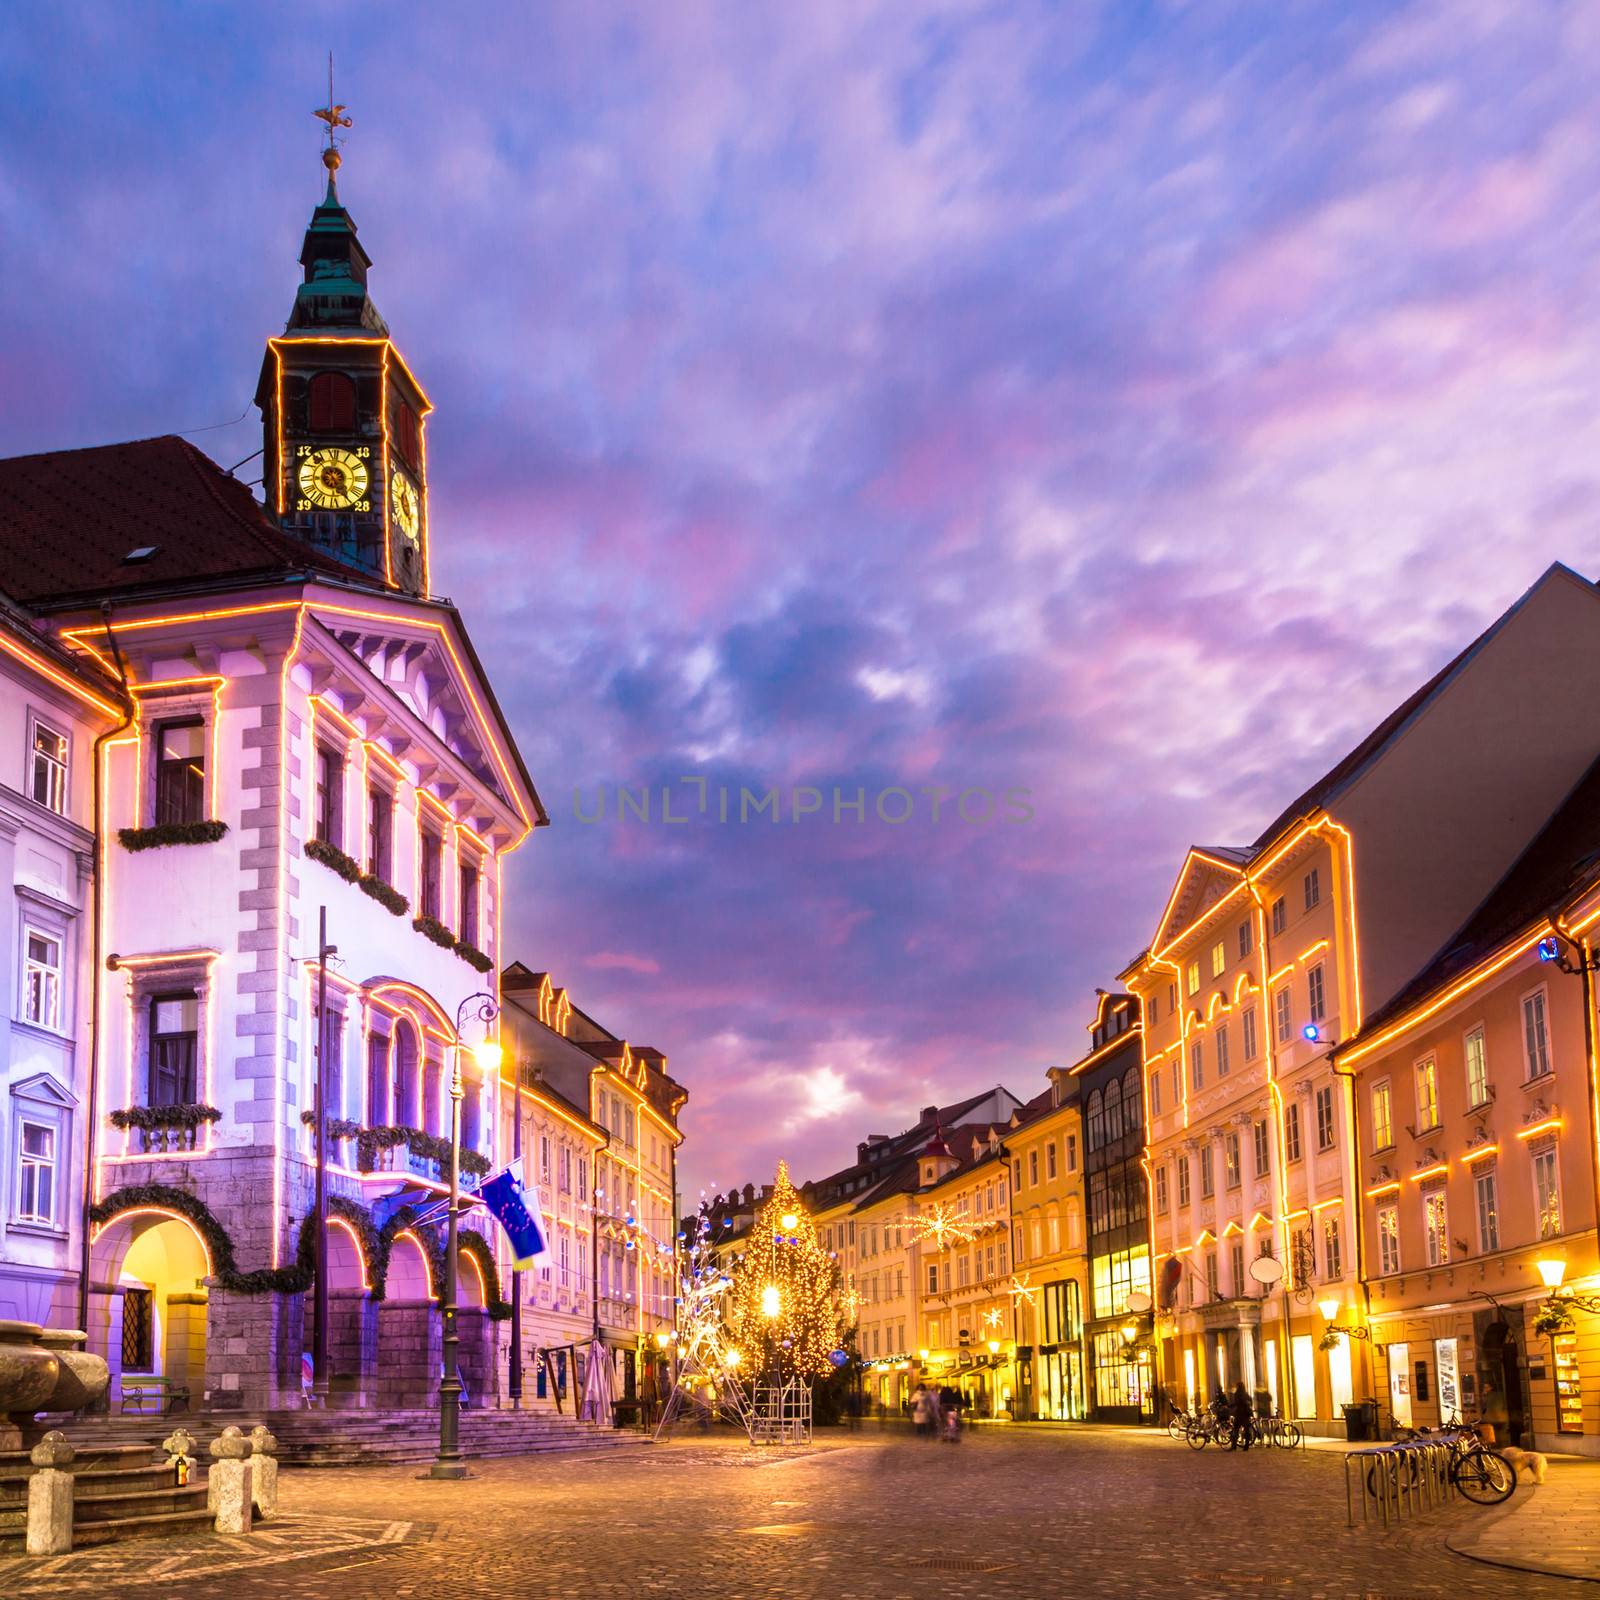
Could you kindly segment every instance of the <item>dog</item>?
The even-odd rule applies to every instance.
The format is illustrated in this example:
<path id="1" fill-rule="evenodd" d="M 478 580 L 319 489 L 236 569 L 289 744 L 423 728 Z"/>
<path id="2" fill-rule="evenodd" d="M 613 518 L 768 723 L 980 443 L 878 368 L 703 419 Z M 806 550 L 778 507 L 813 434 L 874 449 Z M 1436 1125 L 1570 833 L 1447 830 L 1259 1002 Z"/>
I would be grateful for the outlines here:
<path id="1" fill-rule="evenodd" d="M 1512 1446 L 1506 1446 L 1499 1451 L 1511 1466 L 1519 1483 L 1542 1485 L 1546 1482 L 1547 1459 L 1542 1453 L 1522 1450 Z"/>

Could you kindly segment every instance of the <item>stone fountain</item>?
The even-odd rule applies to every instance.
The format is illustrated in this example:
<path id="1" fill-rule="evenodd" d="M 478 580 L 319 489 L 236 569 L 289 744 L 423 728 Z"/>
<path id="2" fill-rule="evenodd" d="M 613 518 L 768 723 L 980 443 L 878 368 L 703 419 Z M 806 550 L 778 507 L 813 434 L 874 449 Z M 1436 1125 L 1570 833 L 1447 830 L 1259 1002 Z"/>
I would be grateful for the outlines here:
<path id="1" fill-rule="evenodd" d="M 101 1398 L 110 1382 L 107 1361 L 82 1349 L 88 1337 L 82 1330 L 47 1329 L 33 1323 L 0 1319 L 0 1452 L 29 1448 L 45 1431 L 34 1422 L 37 1413 L 79 1412 Z"/>

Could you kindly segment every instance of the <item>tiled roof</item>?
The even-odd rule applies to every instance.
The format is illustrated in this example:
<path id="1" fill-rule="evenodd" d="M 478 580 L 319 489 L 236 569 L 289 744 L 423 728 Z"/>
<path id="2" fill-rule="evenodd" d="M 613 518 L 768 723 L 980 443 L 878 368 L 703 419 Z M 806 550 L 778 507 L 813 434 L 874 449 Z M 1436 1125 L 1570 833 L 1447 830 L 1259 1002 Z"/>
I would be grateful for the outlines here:
<path id="1" fill-rule="evenodd" d="M 1359 1038 L 1370 1035 L 1464 973 L 1523 930 L 1561 907 L 1563 902 L 1600 876 L 1600 762 L 1598 758 L 1466 922 L 1396 995 L 1364 1021 Z"/>
<path id="2" fill-rule="evenodd" d="M 183 439 L 170 435 L 126 443 L 0 459 L 0 589 L 34 608 L 78 597 L 275 573 L 318 571 L 361 583 L 370 579 L 285 534 L 269 521 L 248 489 Z M 152 553 L 130 562 L 129 557 L 140 550 Z"/>

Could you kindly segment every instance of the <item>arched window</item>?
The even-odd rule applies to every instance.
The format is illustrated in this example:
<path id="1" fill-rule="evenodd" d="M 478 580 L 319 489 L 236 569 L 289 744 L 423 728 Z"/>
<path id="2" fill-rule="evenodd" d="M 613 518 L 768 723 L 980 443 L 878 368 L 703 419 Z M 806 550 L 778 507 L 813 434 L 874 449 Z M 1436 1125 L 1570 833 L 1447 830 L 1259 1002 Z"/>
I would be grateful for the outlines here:
<path id="1" fill-rule="evenodd" d="M 393 1087 L 389 1102 L 394 1126 L 421 1127 L 416 1033 L 407 1022 L 398 1021 L 393 1034 L 391 1056 L 393 1075 Z"/>
<path id="2" fill-rule="evenodd" d="M 1138 1069 L 1129 1069 L 1123 1079 L 1123 1101 L 1125 1122 L 1129 1130 L 1135 1131 L 1140 1128 L 1142 1119 L 1142 1109 Z"/>
<path id="3" fill-rule="evenodd" d="M 1060 1217 L 1058 1203 L 1053 1201 L 1047 1206 L 1045 1217 L 1047 1249 L 1051 1256 L 1059 1255 L 1061 1251 Z"/>
<path id="4" fill-rule="evenodd" d="M 1069 1198 L 1066 1203 L 1066 1245 L 1069 1251 L 1080 1248 L 1082 1243 L 1082 1220 L 1080 1207 L 1076 1198 Z"/>
<path id="5" fill-rule="evenodd" d="M 1107 1143 L 1115 1142 L 1123 1136 L 1122 1098 L 1120 1084 L 1115 1080 L 1106 1086 L 1104 1094 L 1105 1126 L 1105 1139 Z"/>
<path id="6" fill-rule="evenodd" d="M 1088 1148 L 1092 1151 L 1100 1149 L 1106 1140 L 1104 1099 L 1100 1090 L 1096 1089 L 1091 1094 L 1088 1105 L 1087 1128 Z"/>
<path id="7" fill-rule="evenodd" d="M 308 387 L 308 425 L 311 431 L 322 433 L 340 432 L 348 433 L 354 430 L 356 418 L 356 391 L 354 382 L 345 374 L 336 372 L 321 372 L 312 378 Z"/>

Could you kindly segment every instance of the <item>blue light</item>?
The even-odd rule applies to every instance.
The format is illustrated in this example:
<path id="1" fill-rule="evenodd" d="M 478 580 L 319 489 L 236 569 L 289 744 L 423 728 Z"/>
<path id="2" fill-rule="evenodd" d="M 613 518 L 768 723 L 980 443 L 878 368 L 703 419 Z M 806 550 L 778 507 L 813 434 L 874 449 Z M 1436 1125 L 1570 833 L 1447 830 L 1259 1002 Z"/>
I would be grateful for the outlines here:
<path id="1" fill-rule="evenodd" d="M 1320 1037 L 1319 1030 L 1315 1024 L 1307 1024 L 1302 1031 L 1304 1036 L 1308 1041 L 1317 1042 Z"/>
<path id="2" fill-rule="evenodd" d="M 1542 962 L 1553 962 L 1558 960 L 1560 956 L 1560 943 L 1558 939 L 1552 936 L 1547 936 L 1538 942 L 1537 950 L 1539 958 Z"/>

